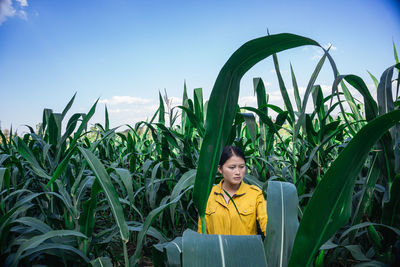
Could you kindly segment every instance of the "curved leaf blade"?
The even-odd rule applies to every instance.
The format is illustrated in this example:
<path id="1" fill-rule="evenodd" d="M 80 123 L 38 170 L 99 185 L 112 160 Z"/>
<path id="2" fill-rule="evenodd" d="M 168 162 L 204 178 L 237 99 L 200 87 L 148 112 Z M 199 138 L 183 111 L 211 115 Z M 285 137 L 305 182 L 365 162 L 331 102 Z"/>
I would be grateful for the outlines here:
<path id="1" fill-rule="evenodd" d="M 322 244 L 326 241 L 342 226 L 347 222 L 350 216 L 351 200 L 352 193 L 357 176 L 360 171 L 369 152 L 373 146 L 381 137 L 384 133 L 400 120 L 400 109 L 386 114 L 371 121 L 360 130 L 349 143 L 332 164 L 314 192 L 312 197 L 304 213 L 298 230 L 289 264 L 289 266 L 309 266 L 312 262 L 314 256 Z"/>
<path id="2" fill-rule="evenodd" d="M 198 210 L 201 219 L 203 220 L 208 196 L 214 181 L 220 154 L 228 138 L 236 112 L 236 108 L 238 101 L 240 81 L 245 73 L 258 62 L 275 53 L 289 49 L 305 45 L 311 45 L 320 46 L 316 41 L 300 36 L 286 33 L 284 34 L 271 35 L 252 40 L 246 43 L 242 46 L 230 57 L 221 70 L 214 85 L 209 101 L 206 123 L 206 131 L 204 140 L 201 149 L 193 196 L 194 203 Z"/>
<path id="3" fill-rule="evenodd" d="M 268 266 L 286 266 L 290 257 L 294 240 L 299 224 L 297 213 L 298 199 L 296 187 L 291 183 L 275 181 L 268 181 L 267 198 L 267 206 L 268 220 L 266 232 L 266 237 L 264 243 L 264 247 L 267 260 Z"/>
<path id="4" fill-rule="evenodd" d="M 91 151 L 81 147 L 78 147 L 82 154 L 85 158 L 94 173 L 104 192 L 109 203 L 116 222 L 120 230 L 121 238 L 127 243 L 129 239 L 129 232 L 127 224 L 124 215 L 123 210 L 118 198 L 118 195 L 111 181 L 111 179 L 107 173 L 103 165 L 100 161 Z"/>

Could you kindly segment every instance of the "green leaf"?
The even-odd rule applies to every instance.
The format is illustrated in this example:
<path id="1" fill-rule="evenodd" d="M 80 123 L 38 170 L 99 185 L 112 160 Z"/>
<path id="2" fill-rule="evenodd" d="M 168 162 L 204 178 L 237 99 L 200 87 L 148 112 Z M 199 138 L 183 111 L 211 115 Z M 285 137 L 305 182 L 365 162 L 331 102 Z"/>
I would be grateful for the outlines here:
<path id="1" fill-rule="evenodd" d="M 83 116 L 84 118 L 84 114 L 80 113 L 76 113 L 72 115 L 68 121 L 65 133 L 64 133 L 60 142 L 62 143 L 60 144 L 64 144 L 68 137 L 72 134 L 75 129 L 80 117 Z"/>
<path id="2" fill-rule="evenodd" d="M 359 77 L 355 75 L 343 75 L 336 77 L 339 82 L 343 79 L 344 79 L 351 85 L 361 93 L 364 99 L 365 112 L 367 121 L 369 121 L 376 117 L 378 114 L 378 110 L 377 105 L 364 81 Z"/>
<path id="3" fill-rule="evenodd" d="M 164 104 L 160 91 L 159 93 L 159 123 L 165 125 L 165 111 Z"/>
<path id="4" fill-rule="evenodd" d="M 198 119 L 202 124 L 203 120 L 203 97 L 202 88 L 197 88 L 195 89 L 194 90 L 194 106 L 195 114 Z"/>
<path id="5" fill-rule="evenodd" d="M 276 123 L 273 122 L 265 113 L 258 109 L 251 107 L 242 107 L 242 109 L 245 109 L 253 112 L 257 114 L 262 122 L 268 126 L 268 132 L 266 136 L 266 145 L 265 154 L 269 154 L 271 149 L 272 149 L 274 139 L 274 135 L 275 135 L 284 143 L 280 134 L 279 135 L 279 130 L 288 117 L 288 111 L 284 111 L 280 110 L 276 119 Z"/>
<path id="6" fill-rule="evenodd" d="M 361 129 L 348 144 L 332 164 L 321 181 L 316 188 L 305 210 L 298 230 L 289 264 L 289 266 L 308 266 L 312 263 L 314 256 L 317 252 L 320 246 L 327 240 L 342 226 L 349 220 L 351 211 L 351 199 L 355 181 L 363 165 L 365 160 L 374 144 L 380 139 L 383 134 L 397 122 L 400 121 L 400 110 L 391 112 L 375 119 L 370 122 Z"/>
<path id="7" fill-rule="evenodd" d="M 189 127 L 187 120 L 187 116 L 186 114 L 182 112 L 181 115 L 181 125 L 182 133 L 185 134 L 186 132 L 187 127 Z M 184 88 L 182 100 L 182 106 L 186 107 L 187 109 L 188 105 L 188 99 L 187 90 L 186 81 L 184 81 Z"/>
<path id="8" fill-rule="evenodd" d="M 48 125 L 49 142 L 52 146 L 52 150 L 56 153 L 58 152 L 60 144 L 61 136 L 61 132 L 62 114 L 60 113 L 51 113 L 49 118 Z"/>
<path id="9" fill-rule="evenodd" d="M 69 110 L 71 107 L 73 103 L 77 93 L 75 91 L 75 93 L 64 109 L 62 113 L 62 119 L 60 120 L 63 120 L 66 114 Z"/>
<path id="10" fill-rule="evenodd" d="M 241 113 L 245 121 L 247 129 L 250 135 L 254 148 L 256 147 L 257 130 L 257 126 L 254 114 L 250 113 Z"/>
<path id="11" fill-rule="evenodd" d="M 389 266 L 385 263 L 378 261 L 373 260 L 368 262 L 359 263 L 353 266 L 356 267 L 385 267 Z"/>
<path id="12" fill-rule="evenodd" d="M 400 174 L 398 174 L 395 178 L 390 190 L 391 190 L 390 195 L 390 200 L 384 204 L 382 215 L 382 222 L 391 226 L 398 227 L 400 227 Z"/>
<path id="13" fill-rule="evenodd" d="M 80 231 L 84 233 L 86 236 L 90 237 L 92 236 L 95 222 L 95 210 L 97 206 L 97 196 L 101 189 L 98 181 L 96 178 L 92 184 L 90 195 L 90 199 L 84 202 L 83 203 L 83 209 L 80 216 L 79 221 L 80 227 Z"/>
<path id="14" fill-rule="evenodd" d="M 10 183 L 10 172 L 8 168 L 0 168 L 0 191 L 4 190 L 3 189 L 3 183 L 4 183 L 6 188 L 9 189 Z"/>
<path id="15" fill-rule="evenodd" d="M 182 251 L 182 237 L 178 237 L 173 240 L 172 241 L 161 244 L 157 244 L 153 246 L 156 250 L 160 251 L 164 256 L 165 260 L 167 266 L 174 267 L 181 267 L 182 265 L 181 259 Z M 154 255 L 153 254 L 153 259 L 154 259 Z M 154 264 L 154 260 L 153 261 Z"/>
<path id="16" fill-rule="evenodd" d="M 397 65 L 399 63 L 399 59 L 396 48 L 394 41 L 394 40 L 393 38 L 393 43 L 394 57 Z"/>
<path id="17" fill-rule="evenodd" d="M 77 255 L 81 257 L 88 264 L 90 260 L 78 249 L 72 246 L 58 243 L 49 243 L 47 244 L 42 244 L 32 249 L 30 249 L 26 251 L 20 256 L 20 260 L 29 256 L 33 254 L 46 254 L 47 251 L 53 251 L 53 253 L 49 253 L 49 254 L 53 254 L 54 253 L 59 257 L 65 257 L 64 252 L 72 252 Z M 77 261 L 74 254 L 74 256 L 73 260 L 75 264 Z"/>
<path id="18" fill-rule="evenodd" d="M 150 226 L 145 234 L 152 237 L 156 239 L 160 242 L 167 242 L 167 238 L 158 230 L 155 228 Z M 135 232 L 139 232 L 143 230 L 143 224 L 139 222 L 134 221 L 132 222 L 128 222 L 128 228 L 130 232 L 135 231 Z M 131 226 L 131 225 L 135 225 L 136 226 Z"/>
<path id="19" fill-rule="evenodd" d="M 295 100 L 297 107 L 299 113 L 302 110 L 301 105 L 301 100 L 300 96 L 297 82 L 293 69 L 292 64 L 290 64 L 291 74 L 292 79 L 292 83 L 294 91 Z"/>
<path id="20" fill-rule="evenodd" d="M 18 151 L 22 157 L 26 160 L 27 160 L 35 174 L 41 177 L 49 179 L 51 178 L 46 172 L 39 164 L 36 159 L 33 153 L 30 149 L 21 138 L 17 137 L 17 145 Z"/>
<path id="21" fill-rule="evenodd" d="M 312 96 L 314 107 L 313 115 L 315 113 L 317 113 L 318 117 L 318 120 L 320 124 L 320 128 L 322 128 L 325 126 L 325 122 L 323 119 L 325 114 L 324 105 L 324 100 L 321 86 L 319 85 L 315 85 L 313 88 L 312 92 Z"/>
<path id="22" fill-rule="evenodd" d="M 244 177 L 244 181 L 248 184 L 255 185 L 259 188 L 263 188 L 264 183 L 257 178 L 247 173 L 246 173 Z"/>
<path id="23" fill-rule="evenodd" d="M 369 74 L 374 83 L 375 87 L 378 88 L 379 82 L 375 76 L 371 73 L 368 71 Z"/>
<path id="24" fill-rule="evenodd" d="M 40 195 L 44 194 L 42 193 L 30 193 L 29 195 L 16 202 L 13 206 L 11 210 L 4 214 L 0 217 L 0 241 L 5 233 L 4 229 L 5 229 L 12 218 L 20 213 L 24 212 L 27 209 L 32 207 L 31 201 Z"/>
<path id="25" fill-rule="evenodd" d="M 176 136 L 173 133 L 173 132 L 164 125 L 159 123 L 156 123 L 156 124 L 162 132 L 162 138 L 165 138 L 168 142 L 171 145 L 178 149 L 179 149 L 179 147 Z"/>
<path id="26" fill-rule="evenodd" d="M 98 257 L 100 258 L 96 258 L 96 259 L 91 261 L 92 266 L 95 267 L 113 267 L 113 265 L 109 257 Z"/>
<path id="27" fill-rule="evenodd" d="M 82 154 L 85 158 L 90 167 L 96 176 L 97 180 L 100 184 L 105 194 L 115 220 L 120 230 L 121 237 L 123 241 L 128 242 L 129 238 L 129 232 L 126 221 L 124 215 L 123 210 L 118 198 L 118 195 L 111 181 L 111 179 L 107 173 L 103 165 L 97 157 L 90 151 L 82 147 L 78 147 Z"/>
<path id="28" fill-rule="evenodd" d="M 268 110 L 266 106 L 267 104 L 267 98 L 265 86 L 263 80 L 260 78 L 253 78 L 253 82 L 254 90 L 257 96 L 257 103 L 258 109 L 262 110 L 264 112 L 268 115 Z"/>
<path id="29" fill-rule="evenodd" d="M 373 159 L 369 171 L 362 189 L 360 198 L 353 216 L 352 217 L 352 225 L 356 225 L 360 223 L 362 219 L 363 213 L 364 215 L 369 206 L 370 208 L 373 198 L 373 194 L 375 187 L 377 181 L 380 175 L 381 175 L 379 167 L 377 163 L 377 158 L 378 154 L 376 154 Z M 351 235 L 350 240 L 353 242 L 355 235 Z"/>
<path id="30" fill-rule="evenodd" d="M 70 144 L 68 149 L 68 153 L 55 170 L 50 180 L 46 185 L 45 188 L 48 188 L 64 171 L 68 165 L 68 163 L 74 152 L 76 147 L 76 144 L 82 133 L 86 128 L 88 122 L 95 112 L 96 107 L 98 100 L 96 100 L 95 104 L 92 106 L 89 112 L 83 119 Z"/>
<path id="31" fill-rule="evenodd" d="M 302 108 L 300 112 L 299 117 L 294 127 L 294 135 L 296 138 L 298 134 L 301 126 L 304 124 L 306 115 L 306 108 L 309 96 L 313 90 L 314 84 L 320 72 L 325 61 L 325 60 L 327 56 L 330 62 L 334 73 L 334 75 L 335 79 L 337 75 L 337 71 L 336 66 L 333 60 L 327 51 L 326 50 L 323 56 L 318 63 L 311 76 L 306 88 L 306 90 L 303 97 Z"/>
<path id="32" fill-rule="evenodd" d="M 325 145 L 333 139 L 338 133 L 342 131 L 345 126 L 343 125 L 337 128 L 336 127 L 339 122 L 340 121 L 335 121 L 328 125 L 330 125 L 335 126 L 331 132 L 329 132 L 329 135 L 324 135 L 322 139 L 320 141 L 319 139 L 319 144 L 314 146 L 314 147 L 307 157 L 308 157 L 308 159 L 303 165 L 300 170 L 299 178 L 300 177 L 302 177 L 308 170 L 317 152 L 323 149 Z"/>
<path id="33" fill-rule="evenodd" d="M 191 126 L 195 128 L 198 130 L 200 136 L 203 137 L 204 137 L 204 127 L 202 123 L 197 117 L 193 111 L 188 107 L 184 106 L 178 106 L 176 107 L 182 109 L 182 114 L 185 114 L 185 118 L 189 120 L 186 123 L 186 125 L 190 125 L 189 122 L 193 125 Z M 191 102 L 190 98 L 187 103 L 190 103 Z M 188 104 L 188 105 L 189 106 L 191 104 Z"/>
<path id="34" fill-rule="evenodd" d="M 342 240 L 348 235 L 354 231 L 359 230 L 359 229 L 371 226 L 377 226 L 391 230 L 393 233 L 399 236 L 400 236 L 400 229 L 388 226 L 389 225 L 374 223 L 368 222 L 364 222 L 353 226 L 349 228 L 344 231 L 343 232 L 340 237 L 339 240 Z"/>
<path id="35" fill-rule="evenodd" d="M 130 259 L 130 265 L 133 266 L 138 262 L 140 257 L 143 245 L 143 241 L 145 236 L 151 225 L 155 219 L 161 212 L 172 204 L 173 204 L 179 201 L 182 195 L 186 193 L 189 190 L 193 187 L 189 187 L 174 199 L 169 202 L 158 207 L 152 210 L 147 216 L 143 225 L 142 229 L 139 233 L 137 239 L 136 249 L 134 254 Z"/>
<path id="36" fill-rule="evenodd" d="M 275 53 L 299 46 L 308 45 L 320 46 L 317 42 L 307 38 L 291 34 L 278 34 L 259 38 L 249 41 L 242 46 L 230 57 L 221 70 L 214 85 L 209 101 L 206 123 L 206 132 L 201 148 L 196 179 L 193 194 L 193 200 L 195 205 L 198 210 L 201 220 L 204 220 L 204 216 L 209 193 L 214 182 L 218 163 L 221 152 L 228 139 L 236 112 L 236 108 L 238 101 L 240 81 L 245 73 L 258 62 Z"/>
<path id="37" fill-rule="evenodd" d="M 36 218 L 32 217 L 22 217 L 15 220 L 16 223 L 20 223 L 28 226 L 32 228 L 41 232 L 42 233 L 46 233 L 53 230 L 52 228 L 40 220 Z"/>
<path id="38" fill-rule="evenodd" d="M 115 170 L 121 179 L 127 191 L 128 197 L 130 202 L 130 206 L 138 213 L 142 220 L 143 220 L 143 216 L 142 214 L 137 208 L 134 204 L 134 193 L 133 186 L 132 177 L 129 171 L 129 170 L 121 168 L 115 168 Z"/>
<path id="39" fill-rule="evenodd" d="M 268 219 L 266 231 L 266 236 L 264 242 L 265 255 L 266 255 L 268 266 L 287 266 L 291 253 L 294 240 L 299 224 L 297 212 L 298 203 L 298 199 L 296 187 L 291 183 L 275 181 L 268 181 L 267 198 L 267 209 Z"/>
<path id="40" fill-rule="evenodd" d="M 284 104 L 286 108 L 289 113 L 289 116 L 292 122 L 296 121 L 295 120 L 294 112 L 293 109 L 288 93 L 281 74 L 280 71 L 277 55 L 275 54 L 273 54 L 273 60 L 278 80 L 280 90 L 282 97 L 284 101 Z"/>
<path id="41" fill-rule="evenodd" d="M 45 130 L 46 132 L 46 129 L 48 122 L 50 116 L 53 111 L 51 110 L 53 109 L 46 109 L 46 107 L 43 111 L 42 124 L 42 129 L 40 129 L 44 132 L 41 132 L 43 135 Z"/>
<path id="42" fill-rule="evenodd" d="M 253 78 L 253 82 L 254 90 L 257 96 L 257 103 L 258 109 L 262 111 L 268 116 L 268 110 L 267 105 L 268 101 L 264 84 L 263 80 L 260 78 Z M 259 123 L 260 129 L 260 137 L 259 146 L 263 148 L 261 151 L 266 150 L 266 134 L 268 130 L 267 126 L 263 125 L 262 121 L 260 119 Z M 263 156 L 266 153 L 262 152 L 261 152 Z"/>
<path id="43" fill-rule="evenodd" d="M 183 262 L 182 266 L 189 266 L 194 267 L 199 266 L 207 266 L 211 267 L 216 266 L 229 266 L 233 267 L 250 266 L 259 266 L 266 267 L 266 261 L 262 241 L 260 236 L 256 235 L 203 235 L 188 229 L 183 234 L 183 251 L 182 249 Z"/>
<path id="44" fill-rule="evenodd" d="M 79 217 L 79 211 L 73 207 L 72 202 L 69 196 L 64 194 L 62 195 L 59 194 L 55 192 L 45 192 L 45 194 L 56 196 L 58 198 L 64 203 L 65 207 L 70 213 L 74 218 L 75 219 Z"/>
<path id="45" fill-rule="evenodd" d="M 10 153 L 10 150 L 8 144 L 7 139 L 3 133 L 1 129 L 0 129 L 1 145 L 3 146 L 3 150 L 8 154 Z M 0 163 L 1 165 L 1 160 Z"/>
<path id="46" fill-rule="evenodd" d="M 360 261 L 369 261 L 370 259 L 365 256 L 361 249 L 360 245 L 346 245 L 348 246 L 344 246 L 352 255 L 355 260 Z"/>
<path id="47" fill-rule="evenodd" d="M 13 259 L 10 265 L 13 266 L 17 266 L 18 262 L 23 258 L 22 254 L 26 251 L 30 249 L 34 249 L 47 240 L 54 237 L 70 236 L 74 236 L 84 238 L 86 238 L 86 236 L 79 232 L 70 230 L 57 230 L 53 231 L 50 231 L 46 233 L 41 235 L 35 236 L 23 242 L 19 247 L 15 255 L 11 255 Z"/>
<path id="48" fill-rule="evenodd" d="M 182 253 L 182 248 L 183 246 L 182 241 L 182 237 L 178 237 L 173 240 L 169 242 L 168 243 L 165 247 L 164 249 L 166 252 L 168 262 L 169 266 L 173 266 L 180 267 L 182 263 L 181 257 Z"/>
<path id="49" fill-rule="evenodd" d="M 379 115 L 381 115 L 389 112 L 393 110 L 394 110 L 394 106 L 392 94 L 392 83 L 393 69 L 396 68 L 400 68 L 400 63 L 399 63 L 388 68 L 384 71 L 380 79 L 380 80 L 377 91 L 377 98 L 379 110 Z"/>
<path id="50" fill-rule="evenodd" d="M 181 192 L 185 190 L 189 187 L 193 185 L 194 185 L 196 174 L 196 170 L 190 170 L 188 171 L 182 175 L 178 182 L 174 187 L 171 193 L 170 198 L 171 199 L 175 199 Z M 170 207 L 170 214 L 173 225 L 175 222 L 175 214 L 177 203 L 173 203 Z"/>
<path id="51" fill-rule="evenodd" d="M 349 105 L 353 115 L 355 116 L 356 124 L 359 127 L 361 127 L 360 121 L 363 120 L 363 119 L 353 97 L 347 87 L 343 81 L 341 81 L 341 87 L 347 102 Z"/>
<path id="52" fill-rule="evenodd" d="M 109 116 L 107 107 L 105 104 L 105 131 L 108 131 L 109 129 Z"/>

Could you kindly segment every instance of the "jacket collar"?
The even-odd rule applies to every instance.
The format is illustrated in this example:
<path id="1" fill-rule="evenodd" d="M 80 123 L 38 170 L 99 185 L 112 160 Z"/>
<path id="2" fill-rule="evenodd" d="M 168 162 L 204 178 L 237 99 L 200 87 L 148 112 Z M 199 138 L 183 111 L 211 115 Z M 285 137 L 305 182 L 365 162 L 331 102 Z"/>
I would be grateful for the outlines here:
<path id="1" fill-rule="evenodd" d="M 244 195 L 246 192 L 246 184 L 242 181 L 239 188 L 236 192 L 232 197 L 238 197 Z M 217 188 L 217 190 L 213 193 L 222 195 L 223 190 L 222 189 L 222 184 L 224 180 L 223 178 L 218 185 Z"/>

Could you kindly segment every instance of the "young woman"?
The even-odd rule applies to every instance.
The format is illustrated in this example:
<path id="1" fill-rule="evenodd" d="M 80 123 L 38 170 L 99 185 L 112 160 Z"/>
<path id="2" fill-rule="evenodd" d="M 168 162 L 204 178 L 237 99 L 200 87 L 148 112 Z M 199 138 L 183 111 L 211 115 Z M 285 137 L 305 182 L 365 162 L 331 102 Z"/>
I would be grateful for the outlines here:
<path id="1" fill-rule="evenodd" d="M 261 230 L 265 236 L 267 221 L 266 201 L 261 190 L 257 186 L 245 184 L 243 180 L 246 170 L 245 158 L 244 154 L 239 148 L 232 146 L 228 146 L 223 149 L 218 168 L 218 172 L 222 174 L 223 178 L 219 184 L 213 186 L 207 204 L 205 219 L 206 223 L 206 233 L 211 234 L 238 235 L 253 235 L 257 234 L 257 221 Z M 201 224 L 199 218 L 198 228 L 198 232 L 201 233 Z M 230 195 L 234 202 L 231 201 L 227 193 Z"/>

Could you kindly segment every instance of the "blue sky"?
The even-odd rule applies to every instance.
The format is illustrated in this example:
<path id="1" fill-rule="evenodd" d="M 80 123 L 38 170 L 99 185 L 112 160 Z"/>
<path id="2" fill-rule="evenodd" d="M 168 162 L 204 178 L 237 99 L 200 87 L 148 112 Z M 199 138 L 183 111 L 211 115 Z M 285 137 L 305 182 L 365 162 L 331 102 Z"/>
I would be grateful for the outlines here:
<path id="1" fill-rule="evenodd" d="M 43 108 L 50 108 L 60 113 L 76 91 L 76 100 L 69 114 L 88 111 L 97 98 L 101 100 L 92 123 L 104 121 L 104 104 L 109 108 L 112 127 L 126 123 L 131 125 L 152 115 L 158 106 L 158 92 L 167 93 L 178 105 L 182 95 L 185 79 L 191 96 L 193 88 L 202 87 L 207 99 L 219 71 L 231 54 L 246 41 L 265 35 L 268 28 L 271 34 L 290 32 L 311 38 L 325 46 L 332 45 L 331 53 L 341 74 L 351 73 L 361 76 L 375 94 L 367 69 L 379 78 L 383 71 L 394 63 L 392 39 L 400 51 L 400 4 L 396 1 L 385 0 L 309 1 L 240 1 L 236 0 L 206 1 L 190 1 L 120 0 L 108 1 L 0 0 L 0 119 L 2 128 L 9 128 L 11 124 L 20 132 L 25 131 L 24 124 L 34 126 L 41 121 Z M 289 67 L 292 62 L 300 88 L 305 86 L 322 53 L 317 48 L 303 47 L 278 54 L 282 71 L 287 87 L 292 88 Z M 258 64 L 246 74 L 241 83 L 241 105 L 251 105 L 255 103 L 252 85 L 252 77 L 263 77 L 272 103 L 282 105 L 271 58 Z M 317 81 L 327 92 L 333 81 L 332 73 L 327 64 Z"/>

